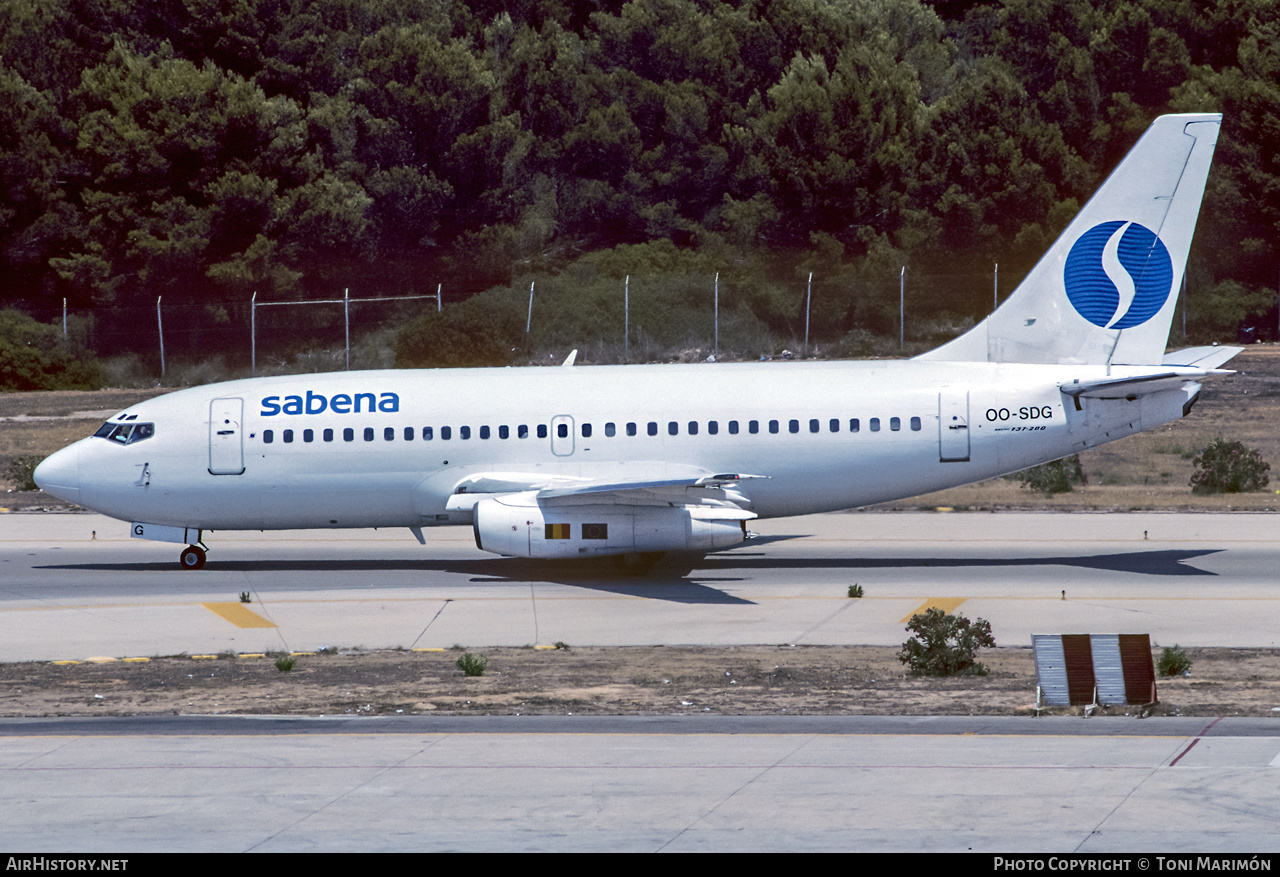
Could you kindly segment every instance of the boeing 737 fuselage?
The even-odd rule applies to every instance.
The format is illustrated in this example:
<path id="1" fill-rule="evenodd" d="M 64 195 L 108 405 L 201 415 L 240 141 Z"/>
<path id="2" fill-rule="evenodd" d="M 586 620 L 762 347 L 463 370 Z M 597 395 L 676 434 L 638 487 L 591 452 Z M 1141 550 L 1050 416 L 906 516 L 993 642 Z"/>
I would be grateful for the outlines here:
<path id="1" fill-rule="evenodd" d="M 38 467 L 35 478 L 46 492 L 132 523 L 134 536 L 184 543 L 183 567 L 204 565 L 206 530 L 383 527 L 407 527 L 421 540 L 425 525 L 471 524 L 479 548 L 504 555 L 533 557 L 648 556 L 671 550 L 709 551 L 740 543 L 750 519 L 836 510 L 915 495 L 1023 469 L 1183 417 L 1191 410 L 1203 381 L 1239 349 L 1203 348 L 1163 353 L 1220 119 L 1210 114 L 1159 118 L 1017 290 L 991 317 L 953 342 L 914 360 L 353 372 L 249 379 L 180 391 L 129 407 L 89 437 L 53 455 Z"/>

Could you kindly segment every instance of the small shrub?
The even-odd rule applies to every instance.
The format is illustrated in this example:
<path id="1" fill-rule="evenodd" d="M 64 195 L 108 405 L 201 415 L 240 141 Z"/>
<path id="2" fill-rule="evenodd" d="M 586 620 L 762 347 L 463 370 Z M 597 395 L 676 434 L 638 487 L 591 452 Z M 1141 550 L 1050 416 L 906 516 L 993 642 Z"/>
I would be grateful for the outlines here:
<path id="1" fill-rule="evenodd" d="M 569 645 L 562 641 L 556 641 L 553 645 L 554 650 L 569 650 Z"/>
<path id="2" fill-rule="evenodd" d="M 274 663 L 277 670 L 281 672 L 287 672 L 293 670 L 297 662 L 297 657 L 290 655 L 281 655 L 275 659 Z"/>
<path id="3" fill-rule="evenodd" d="M 487 666 L 487 658 L 483 655 L 479 655 L 468 652 L 462 655 L 456 663 L 459 669 L 463 671 L 466 676 L 471 677 L 477 677 L 482 675 Z"/>
<path id="4" fill-rule="evenodd" d="M 1036 490 L 1047 496 L 1071 491 L 1073 483 L 1082 485 L 1088 482 L 1077 454 L 1069 457 L 1036 466 L 1019 472 L 1016 476 L 1023 486 Z"/>
<path id="5" fill-rule="evenodd" d="M 13 458 L 8 464 L 6 472 L 8 480 L 13 484 L 13 489 L 19 491 L 34 491 L 39 489 L 33 477 L 34 470 L 45 457 L 34 455 L 25 455 Z"/>
<path id="6" fill-rule="evenodd" d="M 864 590 L 860 584 L 854 583 L 848 587 L 848 598 L 860 598 L 864 596 Z"/>
<path id="7" fill-rule="evenodd" d="M 1176 676 L 1188 672 L 1192 663 L 1185 651 L 1176 645 L 1172 647 L 1164 647 L 1157 661 L 1156 666 L 1157 673 L 1162 676 Z"/>
<path id="8" fill-rule="evenodd" d="M 1190 481 L 1193 493 L 1200 494 L 1248 492 L 1262 490 L 1269 484 L 1269 464 L 1262 460 L 1257 449 L 1246 449 L 1242 442 L 1225 440 L 1219 437 L 1212 440 L 1199 456 L 1192 459 L 1195 470 Z"/>
<path id="9" fill-rule="evenodd" d="M 250 592 L 246 591 L 239 593 L 239 602 L 243 604 L 247 604 L 252 602 Z"/>
<path id="10" fill-rule="evenodd" d="M 906 629 L 916 635 L 904 643 L 898 659 L 909 666 L 913 675 L 947 676 L 956 675 L 986 675 L 988 669 L 974 659 L 978 648 L 996 646 L 989 622 L 980 618 L 972 622 L 961 615 L 953 615 L 935 607 L 912 616 Z"/>

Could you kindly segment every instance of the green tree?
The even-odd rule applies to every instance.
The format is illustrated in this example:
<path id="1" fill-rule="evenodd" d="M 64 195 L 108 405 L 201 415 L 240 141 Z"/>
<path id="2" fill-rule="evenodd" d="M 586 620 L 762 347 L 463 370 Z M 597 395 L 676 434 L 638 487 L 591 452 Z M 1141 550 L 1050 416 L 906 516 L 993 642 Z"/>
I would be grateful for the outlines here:
<path id="1" fill-rule="evenodd" d="M 75 350 L 63 340 L 59 331 L 53 327 L 39 323 L 27 315 L 12 309 L 0 310 L 0 391 L 96 389 L 100 385 L 101 377 L 96 360 L 90 354 Z"/>

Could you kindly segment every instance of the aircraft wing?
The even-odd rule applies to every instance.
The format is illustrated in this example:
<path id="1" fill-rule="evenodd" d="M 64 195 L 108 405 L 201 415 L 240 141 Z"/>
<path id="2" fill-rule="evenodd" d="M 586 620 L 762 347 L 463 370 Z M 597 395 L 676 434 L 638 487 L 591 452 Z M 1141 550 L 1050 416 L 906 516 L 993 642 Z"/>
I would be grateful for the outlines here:
<path id="1" fill-rule="evenodd" d="M 567 476 L 520 473 L 485 473 L 471 476 L 458 483 L 445 506 L 450 510 L 468 510 L 484 499 L 519 496 L 519 501 L 549 506 L 604 505 L 704 506 L 747 509 L 751 501 L 736 488 L 742 481 L 768 477 L 738 473 L 708 474 L 616 481 Z"/>

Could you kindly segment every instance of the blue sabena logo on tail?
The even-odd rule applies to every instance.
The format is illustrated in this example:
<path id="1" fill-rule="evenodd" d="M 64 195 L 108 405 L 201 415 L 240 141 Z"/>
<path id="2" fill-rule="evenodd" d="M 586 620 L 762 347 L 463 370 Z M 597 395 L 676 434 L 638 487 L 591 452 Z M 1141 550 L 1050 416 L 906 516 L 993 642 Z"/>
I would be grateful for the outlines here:
<path id="1" fill-rule="evenodd" d="M 1126 329 L 1142 325 L 1160 311 L 1172 291 L 1173 281 L 1172 261 L 1167 248 L 1155 233 L 1138 223 L 1117 220 L 1098 224 L 1080 236 L 1073 245 L 1065 261 L 1064 280 L 1067 296 L 1079 314 L 1096 326 L 1111 329 Z"/>

